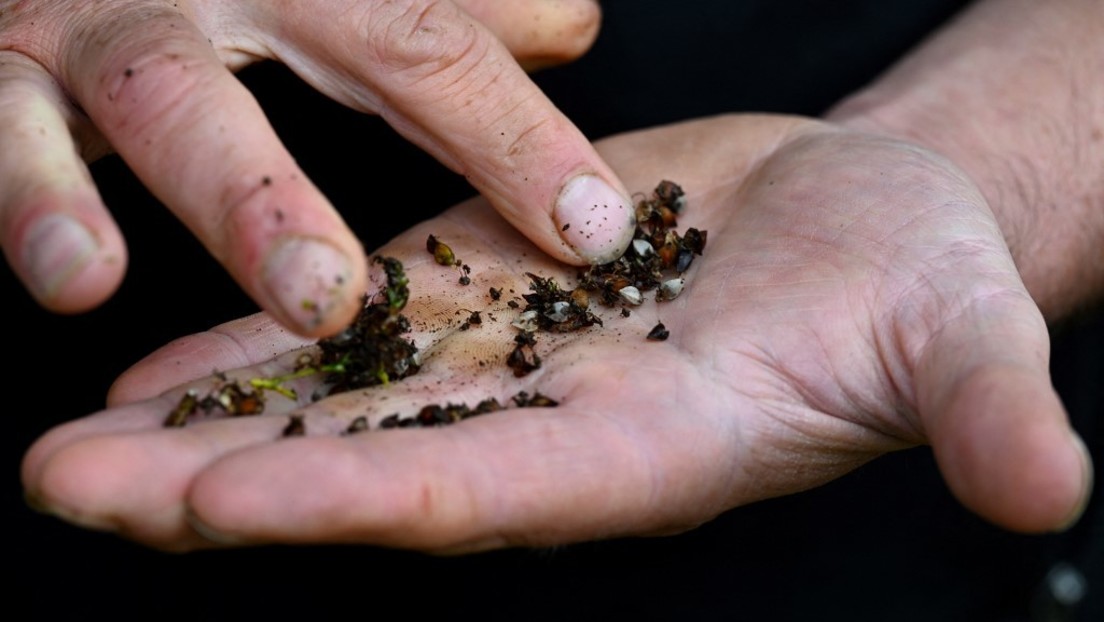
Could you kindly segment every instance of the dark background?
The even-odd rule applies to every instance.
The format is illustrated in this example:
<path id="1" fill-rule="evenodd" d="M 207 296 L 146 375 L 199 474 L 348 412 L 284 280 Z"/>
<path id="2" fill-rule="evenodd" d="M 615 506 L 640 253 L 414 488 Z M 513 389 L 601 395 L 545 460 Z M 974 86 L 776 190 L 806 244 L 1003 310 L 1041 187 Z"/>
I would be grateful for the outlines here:
<path id="1" fill-rule="evenodd" d="M 16 401 L 5 410 L 9 485 L 5 496 L 6 530 L 16 551 L 3 557 L 15 580 L 5 586 L 9 605 L 24 604 L 44 619 L 228 619 L 261 614 L 293 617 L 471 615 L 492 619 L 579 619 L 922 620 L 1104 620 L 1104 575 L 1099 566 L 1104 530 L 1099 487 L 1085 518 L 1067 534 L 1027 537 L 996 530 L 959 507 L 944 487 L 926 447 L 890 455 L 820 489 L 735 510 L 692 532 L 669 538 L 617 540 L 536 551 L 508 551 L 446 559 L 368 547 L 271 547 L 180 555 L 159 553 L 107 535 L 83 531 L 26 508 L 18 479 L 18 461 L 34 438 L 63 421 L 98 410 L 111 380 L 140 357 L 171 339 L 256 310 L 168 212 L 146 194 L 116 157 L 95 162 L 93 172 L 128 239 L 132 263 L 121 291 L 102 309 L 77 317 L 55 317 L 34 306 L 5 267 L 0 273 L 8 320 L 22 338 L 10 352 L 6 375 Z M 590 138 L 621 131 L 726 111 L 765 111 L 817 115 L 839 98 L 867 82 L 965 3 L 952 1 L 698 1 L 606 0 L 602 34 L 592 51 L 575 64 L 533 76 Z M 350 112 L 311 91 L 278 64 L 261 64 L 241 73 L 306 171 L 344 213 L 370 250 L 419 220 L 473 194 L 465 182 L 395 136 L 379 119 Z M 1097 311 L 1054 328 L 1054 381 L 1098 464 L 1104 464 L 1103 314 Z M 1046 579 L 1065 567 L 1088 582 L 1087 596 L 1075 607 L 1056 606 Z"/>

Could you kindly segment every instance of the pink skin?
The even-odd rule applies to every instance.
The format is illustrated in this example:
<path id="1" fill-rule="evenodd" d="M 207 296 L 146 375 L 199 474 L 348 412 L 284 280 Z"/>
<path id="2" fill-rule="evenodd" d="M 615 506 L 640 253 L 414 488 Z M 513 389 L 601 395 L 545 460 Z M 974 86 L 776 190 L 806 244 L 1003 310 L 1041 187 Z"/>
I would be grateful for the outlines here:
<path id="1" fill-rule="evenodd" d="M 1047 327 L 1021 281 L 990 210 L 974 185 L 952 164 L 923 148 L 803 118 L 730 115 L 611 138 L 598 146 L 632 188 L 647 192 L 662 178 L 677 181 L 688 191 L 688 207 L 678 226 L 706 229 L 709 243 L 689 271 L 687 287 L 674 302 L 647 301 L 627 318 L 599 307 L 605 326 L 538 340 L 543 367 L 519 380 L 502 364 L 512 332 L 507 298 L 528 292 L 525 270 L 570 282 L 574 272 L 543 255 L 480 199 L 467 202 L 403 235 L 378 252 L 402 259 L 410 276 L 412 336 L 427 358 L 420 374 L 382 388 L 344 394 L 315 403 L 271 400 L 270 414 L 163 429 L 160 424 L 187 384 L 206 388 L 212 366 L 243 377 L 278 373 L 306 343 L 259 315 L 176 341 L 136 365 L 114 385 L 109 409 L 49 431 L 25 455 L 22 481 L 39 506 L 81 526 L 109 530 L 152 546 L 175 550 L 272 542 L 362 542 L 452 553 L 510 545 L 546 545 L 619 535 L 671 533 L 691 528 L 737 505 L 815 487 L 887 452 L 930 442 L 949 487 L 966 506 L 998 525 L 1020 532 L 1044 532 L 1069 526 L 1086 500 L 1091 466 L 1049 382 Z M 373 423 L 394 412 L 414 412 L 424 404 L 504 398 L 524 388 L 560 400 L 556 409 L 504 411 L 439 429 L 374 431 L 349 437 L 337 434 L 353 417 L 367 414 Z M 472 267 L 472 286 L 457 285 L 455 272 L 436 265 L 423 246 L 429 232 L 438 236 Z M 307 438 L 279 438 L 290 412 L 305 414 Z M 472 309 L 484 310 L 485 325 L 461 332 L 459 322 Z M 660 344 L 643 338 L 658 320 L 672 335 Z M 504 288 L 503 301 L 491 302 L 488 288 Z"/>

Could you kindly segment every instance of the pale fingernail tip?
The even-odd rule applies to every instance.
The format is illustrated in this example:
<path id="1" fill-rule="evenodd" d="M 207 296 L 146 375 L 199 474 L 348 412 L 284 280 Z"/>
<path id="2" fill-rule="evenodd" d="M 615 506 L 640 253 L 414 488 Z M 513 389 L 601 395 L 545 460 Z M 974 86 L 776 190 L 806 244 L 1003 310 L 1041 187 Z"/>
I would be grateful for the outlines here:
<path id="1" fill-rule="evenodd" d="M 28 508 L 40 514 L 53 517 L 64 522 L 87 529 L 104 532 L 114 532 L 119 529 L 114 522 L 106 518 L 97 518 L 90 515 L 67 510 L 61 507 L 50 504 L 34 493 L 24 492 L 23 499 Z"/>
<path id="2" fill-rule="evenodd" d="M 304 331 L 311 331 L 324 324 L 335 308 L 342 306 L 352 277 L 351 265 L 348 257 L 332 245 L 316 239 L 292 238 L 283 241 L 269 254 L 264 269 L 263 282 L 271 302 L 280 309 L 287 320 Z"/>
<path id="3" fill-rule="evenodd" d="M 1073 441 L 1080 455 L 1082 466 L 1082 474 L 1080 495 L 1076 504 L 1067 518 L 1056 528 L 1055 532 L 1063 532 L 1068 530 L 1078 523 L 1087 508 L 1091 497 L 1094 481 L 1094 470 L 1091 455 L 1085 443 L 1078 435 L 1073 434 Z"/>
<path id="4" fill-rule="evenodd" d="M 187 522 L 192 529 L 199 535 L 210 542 L 221 545 L 232 546 L 245 544 L 245 539 L 222 532 L 212 527 L 197 517 L 193 512 L 189 511 L 186 515 Z"/>
<path id="5" fill-rule="evenodd" d="M 24 256 L 24 265 L 32 286 L 42 298 L 50 298 L 75 274 L 85 267 L 98 248 L 97 239 L 77 219 L 65 214 L 52 214 L 39 219 L 28 228 Z"/>
<path id="6" fill-rule="evenodd" d="M 631 199 L 623 195 L 602 179 L 594 175 L 586 174 L 571 179 L 561 190 L 552 214 L 562 238 L 582 259 L 591 264 L 607 263 L 621 256 L 631 241 L 635 230 L 635 212 Z"/>

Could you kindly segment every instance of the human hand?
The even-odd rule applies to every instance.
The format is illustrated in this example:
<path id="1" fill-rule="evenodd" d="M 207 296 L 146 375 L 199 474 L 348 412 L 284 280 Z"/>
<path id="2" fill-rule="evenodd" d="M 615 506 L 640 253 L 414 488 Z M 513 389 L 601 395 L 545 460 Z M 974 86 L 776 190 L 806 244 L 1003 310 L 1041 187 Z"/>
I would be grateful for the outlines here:
<path id="1" fill-rule="evenodd" d="M 362 542 L 435 551 L 462 551 L 510 545 L 545 545 L 631 534 L 665 534 L 691 528 L 737 506 L 818 486 L 886 452 L 929 442 L 949 487 L 964 504 L 997 525 L 1025 533 L 1058 529 L 1075 519 L 1088 494 L 1091 466 L 1049 382 L 1047 328 L 1020 280 L 992 216 L 973 184 L 950 163 L 918 147 L 792 117 L 737 116 L 709 119 L 616 137 L 599 146 L 633 188 L 651 188 L 663 177 L 683 185 L 689 200 L 678 226 L 707 230 L 708 245 L 689 270 L 687 286 L 677 299 L 637 306 L 628 318 L 598 306 L 604 324 L 573 333 L 537 336 L 542 367 L 519 380 L 503 363 L 514 333 L 507 298 L 528 292 L 528 272 L 573 283 L 571 270 L 541 254 L 477 199 L 410 230 L 379 251 L 403 260 L 410 283 L 411 336 L 426 357 L 419 373 L 384 387 L 353 391 L 308 404 L 309 380 L 299 380 L 301 404 L 272 397 L 265 415 L 222 419 L 165 430 L 162 423 L 185 389 L 173 386 L 223 368 L 233 378 L 277 375 L 292 365 L 307 342 L 258 315 L 174 342 L 135 366 L 114 385 L 107 411 L 58 427 L 39 440 L 24 458 L 23 480 L 30 499 L 67 520 L 169 549 L 272 542 Z M 522 389 L 558 400 L 557 408 L 507 410 L 434 429 L 374 429 L 386 415 L 415 413 L 424 405 L 503 399 Z M 424 248 L 429 233 L 448 243 L 472 270 L 468 287 L 456 284 L 456 271 L 436 264 Z M 304 415 L 307 437 L 282 438 L 292 412 Z M 339 434 L 357 416 L 368 416 L 373 430 L 353 435 Z M 663 343 L 644 339 L 659 320 L 671 331 Z M 484 324 L 461 331 L 460 322 L 474 309 L 482 312 Z M 490 286 L 507 292 L 498 303 L 487 297 Z M 186 385 L 202 390 L 212 385 L 209 377 Z"/>
<path id="2" fill-rule="evenodd" d="M 594 0 L 491 2 L 476 0 L 449 2 L 262 2 L 115 0 L 105 2 L 44 0 L 33 3 L 0 2 L 0 189 L 0 245 L 15 273 L 42 305 L 57 312 L 80 312 L 99 305 L 118 287 L 126 268 L 123 237 L 99 197 L 85 162 L 114 149 L 148 188 L 190 228 L 253 299 L 282 324 L 305 336 L 322 336 L 339 330 L 353 318 L 368 282 L 362 245 L 280 142 L 258 104 L 231 72 L 260 59 L 278 59 L 323 93 L 358 110 L 383 116 L 396 130 L 463 175 L 511 222 L 546 252 L 566 262 L 580 264 L 622 251 L 632 234 L 631 212 L 623 187 L 587 141 L 535 86 L 511 55 L 528 68 L 570 59 L 587 50 L 596 33 L 600 14 Z M 595 202 L 624 207 L 615 218 L 582 225 Z"/>

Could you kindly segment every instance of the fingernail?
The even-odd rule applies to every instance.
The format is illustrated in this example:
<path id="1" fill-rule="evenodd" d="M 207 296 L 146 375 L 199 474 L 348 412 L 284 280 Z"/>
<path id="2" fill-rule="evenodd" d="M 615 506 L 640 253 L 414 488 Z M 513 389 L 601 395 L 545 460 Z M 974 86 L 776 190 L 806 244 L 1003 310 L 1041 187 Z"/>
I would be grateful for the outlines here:
<path id="1" fill-rule="evenodd" d="M 1093 468 L 1091 454 L 1081 438 L 1073 433 L 1072 438 L 1081 458 L 1082 470 L 1082 486 L 1078 501 L 1068 518 L 1057 528 L 1056 532 L 1062 532 L 1071 528 L 1079 521 L 1088 505 L 1093 487 Z"/>
<path id="2" fill-rule="evenodd" d="M 231 546 L 244 544 L 246 541 L 242 538 L 229 535 L 216 530 L 198 518 L 190 509 L 186 514 L 186 518 L 189 524 L 196 533 L 205 539 L 216 544 Z"/>
<path id="3" fill-rule="evenodd" d="M 82 269 L 98 247 L 94 237 L 82 224 L 70 216 L 62 214 L 52 214 L 38 220 L 28 228 L 24 259 L 24 265 L 31 280 L 31 287 L 35 288 L 40 296 L 48 297 L 55 293 L 75 273 Z"/>
<path id="4" fill-rule="evenodd" d="M 265 266 L 263 282 L 271 301 L 282 311 L 286 319 L 305 330 L 313 329 L 323 323 L 329 312 L 340 303 L 345 293 L 345 285 L 352 276 L 348 257 L 329 244 L 314 239 L 292 238 L 284 241 L 269 254 Z"/>
<path id="5" fill-rule="evenodd" d="M 561 191 L 554 209 L 553 218 L 560 230 L 561 238 L 582 258 L 592 264 L 607 263 L 621 256 L 631 241 L 635 228 L 635 212 L 630 198 L 622 195 L 598 177 L 588 174 L 575 177 L 566 184 Z"/>
<path id="6" fill-rule="evenodd" d="M 51 506 L 36 495 L 28 492 L 24 492 L 24 500 L 27 506 L 35 512 L 55 518 L 86 529 L 108 532 L 114 532 L 118 530 L 118 526 L 109 519 L 71 512 L 61 507 Z"/>
<path id="7" fill-rule="evenodd" d="M 52 515 L 53 513 L 50 507 L 36 495 L 25 491 L 24 494 L 24 502 L 30 509 L 38 513 L 48 515 Z"/>

